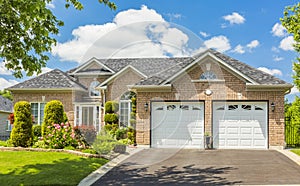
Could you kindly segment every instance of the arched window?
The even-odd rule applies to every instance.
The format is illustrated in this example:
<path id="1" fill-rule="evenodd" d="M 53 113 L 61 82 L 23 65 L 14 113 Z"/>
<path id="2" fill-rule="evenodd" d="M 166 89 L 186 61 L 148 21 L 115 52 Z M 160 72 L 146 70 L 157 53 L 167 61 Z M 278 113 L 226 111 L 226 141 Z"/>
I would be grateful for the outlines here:
<path id="1" fill-rule="evenodd" d="M 203 73 L 200 75 L 200 80 L 212 80 L 217 79 L 217 78 L 216 74 L 211 71 L 207 71 Z"/>
<path id="2" fill-rule="evenodd" d="M 101 83 L 95 79 L 93 80 L 95 81 L 91 82 L 89 89 L 90 98 L 91 97 L 100 97 L 100 91 L 95 89 L 97 88 L 96 87 Z"/>

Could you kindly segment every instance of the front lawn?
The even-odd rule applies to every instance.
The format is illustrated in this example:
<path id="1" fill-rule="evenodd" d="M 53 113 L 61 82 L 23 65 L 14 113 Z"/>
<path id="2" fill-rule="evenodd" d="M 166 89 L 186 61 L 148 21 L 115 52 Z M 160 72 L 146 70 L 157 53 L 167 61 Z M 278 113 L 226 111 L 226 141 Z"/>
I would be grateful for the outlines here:
<path id="1" fill-rule="evenodd" d="M 296 154 L 300 156 L 300 149 L 292 149 L 291 151 Z"/>
<path id="2" fill-rule="evenodd" d="M 108 160 L 101 158 L 87 158 L 75 155 L 59 152 L 39 152 L 17 151 L 0 151 L 0 183 L 7 185 L 78 185 L 79 182 L 88 175 L 95 170 L 106 163 Z"/>

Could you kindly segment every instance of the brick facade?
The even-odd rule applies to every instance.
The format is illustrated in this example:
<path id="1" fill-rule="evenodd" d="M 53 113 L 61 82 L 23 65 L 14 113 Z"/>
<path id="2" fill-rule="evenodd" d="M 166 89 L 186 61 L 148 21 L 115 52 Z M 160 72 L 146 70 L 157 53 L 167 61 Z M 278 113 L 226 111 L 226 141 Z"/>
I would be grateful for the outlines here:
<path id="1" fill-rule="evenodd" d="M 268 101 L 269 105 L 268 130 L 269 138 L 269 146 L 284 146 L 284 98 L 285 92 L 280 90 L 276 91 L 246 91 L 246 83 L 223 68 L 218 67 L 210 67 L 219 69 L 214 70 L 218 72 L 217 76 L 222 78 L 223 81 L 211 81 L 203 82 L 192 81 L 198 79 L 203 72 L 203 66 L 196 65 L 192 70 L 182 75 L 172 83 L 172 90 L 169 92 L 146 92 L 137 90 L 137 143 L 150 145 L 150 112 L 145 112 L 143 104 L 148 103 L 152 100 L 199 100 L 204 101 L 205 107 L 205 131 L 212 131 L 212 101 L 217 100 L 237 100 L 244 101 L 242 100 L 259 101 Z M 210 96 L 205 95 L 204 91 L 209 88 L 214 93 Z M 270 105 L 272 102 L 276 105 L 276 109 L 272 113 Z"/>

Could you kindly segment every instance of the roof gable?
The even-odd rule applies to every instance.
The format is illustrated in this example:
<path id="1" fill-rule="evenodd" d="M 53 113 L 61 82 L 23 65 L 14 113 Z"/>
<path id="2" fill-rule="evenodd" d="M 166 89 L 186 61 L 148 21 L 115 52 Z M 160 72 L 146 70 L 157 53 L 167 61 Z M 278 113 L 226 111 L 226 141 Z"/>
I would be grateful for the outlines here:
<path id="1" fill-rule="evenodd" d="M 68 72 L 69 74 L 76 75 L 94 75 L 113 74 L 116 72 L 110 68 L 103 63 L 99 60 L 95 58 L 92 58 L 85 63 L 81 65 L 75 69 L 72 70 Z"/>
<path id="2" fill-rule="evenodd" d="M 139 75 L 142 78 L 146 78 L 147 76 L 139 71 L 134 67 L 130 65 L 128 65 L 117 73 L 112 76 L 99 85 L 99 87 L 105 86 L 107 84 L 112 81 L 116 78 L 122 75 L 131 70 L 132 71 Z"/>

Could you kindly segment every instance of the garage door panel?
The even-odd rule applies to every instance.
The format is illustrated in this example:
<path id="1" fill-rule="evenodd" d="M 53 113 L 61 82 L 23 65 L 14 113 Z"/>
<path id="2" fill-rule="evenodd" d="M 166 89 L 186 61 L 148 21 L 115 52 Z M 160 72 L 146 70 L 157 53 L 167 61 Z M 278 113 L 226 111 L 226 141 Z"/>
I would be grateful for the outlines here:
<path id="1" fill-rule="evenodd" d="M 248 148 L 260 148 L 267 149 L 267 141 L 268 137 L 267 132 L 267 102 L 250 102 L 246 103 L 238 102 L 213 102 L 213 132 L 214 140 L 213 142 L 214 148 Z"/>
<path id="2" fill-rule="evenodd" d="M 204 112 L 203 102 L 152 102 L 151 109 L 151 143 L 152 147 L 165 148 L 204 148 L 203 138 L 204 122 L 203 120 L 204 116 L 203 110 Z M 196 110 L 192 109 L 194 108 L 199 108 Z"/>

